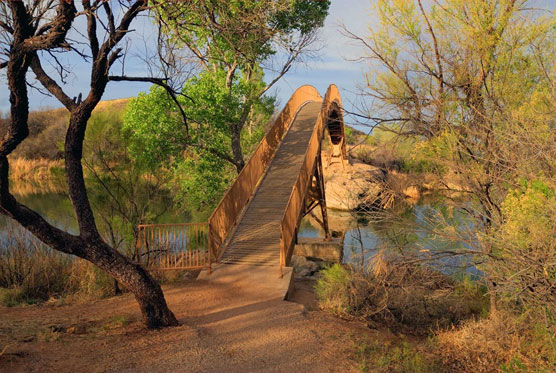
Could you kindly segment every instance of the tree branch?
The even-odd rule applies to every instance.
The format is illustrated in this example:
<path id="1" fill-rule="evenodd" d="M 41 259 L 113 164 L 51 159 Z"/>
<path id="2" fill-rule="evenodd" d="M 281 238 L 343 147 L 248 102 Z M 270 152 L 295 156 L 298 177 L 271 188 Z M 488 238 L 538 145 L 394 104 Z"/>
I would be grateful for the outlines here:
<path id="1" fill-rule="evenodd" d="M 76 103 L 65 93 L 55 80 L 48 76 L 42 67 L 39 59 L 36 53 L 31 57 L 30 67 L 35 74 L 38 81 L 53 95 L 69 110 L 67 111 L 72 111 L 76 107 Z"/>

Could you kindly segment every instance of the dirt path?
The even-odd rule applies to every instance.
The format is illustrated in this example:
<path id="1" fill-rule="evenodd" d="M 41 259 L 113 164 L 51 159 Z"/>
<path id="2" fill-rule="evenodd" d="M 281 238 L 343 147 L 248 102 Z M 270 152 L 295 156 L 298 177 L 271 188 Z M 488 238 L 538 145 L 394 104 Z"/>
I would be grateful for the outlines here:
<path id="1" fill-rule="evenodd" d="M 372 335 L 371 331 L 360 325 L 339 320 L 315 310 L 316 303 L 307 283 L 296 283 L 298 289 L 291 302 L 258 299 L 247 290 L 225 285 L 217 285 L 193 281 L 189 283 L 164 287 L 169 305 L 181 322 L 181 326 L 160 331 L 146 331 L 139 322 L 140 314 L 132 296 L 127 295 L 84 304 L 55 306 L 49 305 L 8 308 L 0 307 L 0 350 L 7 348 L 0 360 L 0 372 L 34 371 L 109 372 L 158 372 L 181 371 L 204 372 L 251 372 L 260 371 L 283 372 L 341 372 L 355 370 L 354 363 L 350 360 L 354 335 Z"/>

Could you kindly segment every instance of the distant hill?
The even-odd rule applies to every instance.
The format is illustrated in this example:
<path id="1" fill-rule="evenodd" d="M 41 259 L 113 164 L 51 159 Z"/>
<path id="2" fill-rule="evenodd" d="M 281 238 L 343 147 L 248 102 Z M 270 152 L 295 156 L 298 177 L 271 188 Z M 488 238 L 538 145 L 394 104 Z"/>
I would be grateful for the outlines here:
<path id="1" fill-rule="evenodd" d="M 20 144 L 10 157 L 14 158 L 35 159 L 47 159 L 54 160 L 62 158 L 62 146 L 67 128 L 69 113 L 63 107 L 58 109 L 42 110 L 30 112 L 29 119 L 29 129 L 30 133 L 27 139 Z M 95 112 L 109 110 L 120 111 L 125 108 L 131 98 L 118 99 L 102 101 L 97 105 Z M 9 120 L 0 118 L 0 136 L 5 136 Z"/>

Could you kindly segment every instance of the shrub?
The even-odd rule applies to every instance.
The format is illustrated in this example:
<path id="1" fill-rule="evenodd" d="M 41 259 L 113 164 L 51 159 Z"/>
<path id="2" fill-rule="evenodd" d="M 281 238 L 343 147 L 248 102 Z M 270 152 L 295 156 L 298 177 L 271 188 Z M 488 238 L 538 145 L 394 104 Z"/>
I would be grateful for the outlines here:
<path id="1" fill-rule="evenodd" d="M 377 254 L 367 268 L 361 271 L 349 270 L 339 265 L 335 265 L 323 271 L 315 289 L 321 307 L 341 317 L 354 317 L 362 319 L 371 324 L 378 322 L 386 323 L 390 327 L 414 334 L 427 335 L 437 328 L 458 324 L 463 320 L 486 313 L 488 299 L 485 295 L 485 288 L 477 283 L 459 282 L 424 265 L 420 265 L 414 258 L 403 257 L 383 252 Z"/>
<path id="2" fill-rule="evenodd" d="M 437 340 L 437 350 L 447 370 L 457 372 L 467 371 L 486 372 L 500 371 L 509 372 L 525 372 L 529 371 L 544 372 L 552 372 L 556 366 L 556 353 L 553 335 L 556 330 L 549 331 L 532 323 L 531 318 L 524 318 L 505 312 L 501 312 L 495 317 L 484 319 L 467 321 L 460 327 L 438 333 Z"/>
<path id="3" fill-rule="evenodd" d="M 72 262 L 69 256 L 53 251 L 41 243 L 23 229 L 10 226 L 0 241 L 0 287 L 10 290 L 4 291 L 3 302 L 7 305 L 13 305 L 17 303 L 33 303 L 46 300 L 54 295 L 60 295 L 66 291 L 66 281 L 68 277 Z"/>
<path id="4" fill-rule="evenodd" d="M 334 264 L 326 268 L 321 271 L 321 278 L 318 279 L 315 288 L 315 292 L 321 307 L 339 316 L 347 316 L 351 311 L 352 305 L 350 301 L 351 281 L 351 275 L 344 267 L 338 264 Z"/>
<path id="5" fill-rule="evenodd" d="M 502 204 L 502 213 L 504 221 L 499 230 L 493 233 L 493 253 L 497 259 L 488 263 L 487 270 L 492 276 L 498 287 L 497 293 L 502 301 L 511 308 L 516 307 L 523 311 L 530 310 L 542 314 L 547 311 L 552 318 L 556 317 L 556 306 L 554 299 L 556 292 L 556 246 L 554 239 L 556 232 L 556 188 L 550 181 L 540 178 L 535 180 L 522 180 L 520 187 L 510 191 Z"/>

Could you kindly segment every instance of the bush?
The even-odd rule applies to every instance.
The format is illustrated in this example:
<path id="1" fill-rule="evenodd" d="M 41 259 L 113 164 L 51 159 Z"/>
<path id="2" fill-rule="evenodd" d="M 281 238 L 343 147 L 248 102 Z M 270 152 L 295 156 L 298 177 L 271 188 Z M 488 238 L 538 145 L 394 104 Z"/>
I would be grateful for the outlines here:
<path id="1" fill-rule="evenodd" d="M 497 295 L 508 309 L 516 308 L 521 311 L 531 311 L 543 315 L 546 311 L 552 319 L 556 317 L 556 305 L 554 301 L 556 293 L 556 245 L 554 239 L 556 232 L 556 187 L 551 181 L 541 178 L 534 180 L 522 180 L 520 187 L 510 191 L 502 204 L 503 225 L 492 236 L 493 255 L 497 258 L 489 262 L 485 268 L 497 284 Z"/>
<path id="2" fill-rule="evenodd" d="M 315 288 L 315 293 L 322 308 L 331 312 L 339 316 L 346 316 L 350 314 L 351 308 L 350 299 L 349 295 L 351 286 L 351 275 L 344 267 L 338 264 L 334 264 L 326 268 L 321 271 L 321 276 L 317 281 Z"/>
<path id="3" fill-rule="evenodd" d="M 0 243 L 0 287 L 10 290 L 4 291 L 3 303 L 7 305 L 13 305 L 17 303 L 34 303 L 46 300 L 55 295 L 60 295 L 66 292 L 66 284 L 72 264 L 70 256 L 55 252 L 39 242 L 32 236 L 21 228 L 9 227 Z"/>
<path id="4" fill-rule="evenodd" d="M 476 283 L 456 281 L 424 265 L 417 264 L 415 258 L 405 258 L 380 252 L 364 271 L 349 270 L 336 264 L 322 272 L 322 278 L 318 280 L 315 290 L 321 307 L 341 317 L 353 317 L 365 320 L 369 324 L 380 322 L 402 331 L 418 335 L 426 335 L 438 327 L 446 327 L 457 324 L 472 317 L 485 314 L 488 306 L 488 299 L 485 295 L 485 288 Z"/>
<path id="5" fill-rule="evenodd" d="M 552 372 L 556 366 L 556 353 L 553 336 L 556 330 L 548 331 L 544 328 L 535 326 L 530 318 L 517 317 L 516 315 L 501 311 L 497 316 L 488 319 L 472 320 L 467 321 L 460 327 L 440 332 L 437 337 L 437 350 L 440 355 L 444 365 L 448 371 L 461 372 L 467 371 L 484 372 L 502 371 L 507 372 L 526 372 L 530 371 L 543 372 Z"/>
<path id="6" fill-rule="evenodd" d="M 20 304 L 32 304 L 45 301 L 53 297 L 64 297 L 72 295 L 78 295 L 87 298 L 102 298 L 115 294 L 115 283 L 113 279 L 97 267 L 87 261 L 54 251 L 49 248 L 21 227 L 9 224 L 0 242 L 0 303 L 6 306 L 14 306 Z"/>

